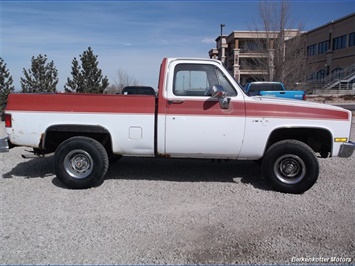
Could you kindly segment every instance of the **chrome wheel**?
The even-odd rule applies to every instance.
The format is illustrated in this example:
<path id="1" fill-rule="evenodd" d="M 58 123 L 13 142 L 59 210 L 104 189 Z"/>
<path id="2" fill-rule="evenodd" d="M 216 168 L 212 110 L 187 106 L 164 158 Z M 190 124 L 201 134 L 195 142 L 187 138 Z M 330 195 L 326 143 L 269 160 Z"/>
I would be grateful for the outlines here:
<path id="1" fill-rule="evenodd" d="M 286 154 L 277 159 L 274 165 L 274 173 L 279 180 L 284 183 L 289 184 L 295 184 L 299 182 L 305 177 L 306 173 L 306 166 L 304 161 L 299 157 L 295 155 L 291 154 Z"/>
<path id="2" fill-rule="evenodd" d="M 85 178 L 89 176 L 93 169 L 93 160 L 89 153 L 83 150 L 73 150 L 66 155 L 64 161 L 64 168 L 67 173 L 72 177 L 76 179 L 81 179 Z"/>

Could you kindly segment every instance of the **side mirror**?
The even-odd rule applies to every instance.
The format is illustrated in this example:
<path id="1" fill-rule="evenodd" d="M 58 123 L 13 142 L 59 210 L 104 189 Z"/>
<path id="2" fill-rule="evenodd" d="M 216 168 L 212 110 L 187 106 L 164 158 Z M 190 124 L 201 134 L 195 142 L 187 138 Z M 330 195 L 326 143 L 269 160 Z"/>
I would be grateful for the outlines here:
<path id="1" fill-rule="evenodd" d="M 223 109 L 228 109 L 229 107 L 230 101 L 231 99 L 226 97 L 226 93 L 223 87 L 224 86 L 218 85 L 214 85 L 212 88 L 212 96 L 213 98 L 217 98 L 219 100 L 220 108 Z"/>
<path id="2" fill-rule="evenodd" d="M 212 96 L 213 98 L 217 98 L 217 99 L 221 98 L 225 96 L 225 91 L 223 87 L 224 86 L 218 85 L 214 85 L 212 88 Z"/>

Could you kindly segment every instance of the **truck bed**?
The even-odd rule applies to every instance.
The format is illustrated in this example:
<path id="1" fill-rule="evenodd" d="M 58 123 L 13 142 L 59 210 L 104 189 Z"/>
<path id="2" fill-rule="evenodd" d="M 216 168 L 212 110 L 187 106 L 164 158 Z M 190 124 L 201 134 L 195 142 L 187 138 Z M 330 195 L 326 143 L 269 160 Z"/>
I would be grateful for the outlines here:
<path id="1" fill-rule="evenodd" d="M 12 136 L 12 144 L 43 148 L 46 144 L 41 142 L 47 132 L 48 128 L 61 127 L 65 126 L 71 130 L 76 130 L 76 126 L 97 128 L 111 133 L 113 152 L 117 154 L 126 153 L 146 156 L 154 155 L 154 138 L 156 97 L 147 95 L 109 95 L 87 94 L 74 94 L 56 93 L 54 94 L 10 94 L 7 107 L 7 113 L 11 114 L 13 127 L 17 128 L 16 132 L 11 132 Z"/>

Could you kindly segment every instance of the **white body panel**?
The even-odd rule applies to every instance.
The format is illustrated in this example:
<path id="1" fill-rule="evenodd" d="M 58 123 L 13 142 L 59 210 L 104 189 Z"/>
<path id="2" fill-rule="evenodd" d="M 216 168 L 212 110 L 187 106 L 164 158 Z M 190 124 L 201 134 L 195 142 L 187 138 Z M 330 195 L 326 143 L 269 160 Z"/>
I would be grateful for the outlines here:
<path id="1" fill-rule="evenodd" d="M 193 157 L 206 158 L 210 157 L 215 158 L 237 158 L 240 150 L 242 141 L 244 134 L 244 119 L 235 117 L 202 116 L 181 116 L 174 115 L 170 116 L 166 116 L 166 153 L 175 157 Z M 238 125 L 243 125 L 239 127 Z"/>
<path id="2" fill-rule="evenodd" d="M 244 143 L 240 155 L 240 159 L 254 159 L 263 156 L 268 139 L 272 132 L 278 129 L 290 128 L 310 128 L 323 129 L 331 133 L 332 139 L 337 138 L 345 138 L 350 139 L 351 121 L 336 120 L 328 119 L 315 119 L 311 118 L 307 119 L 270 117 L 256 116 L 248 116 L 246 119 L 246 126 Z M 352 116 L 351 112 L 339 107 L 317 103 L 279 98 L 273 98 L 256 96 L 246 98 L 247 102 L 264 104 L 275 103 L 286 106 L 307 107 L 328 110 L 341 110 L 347 112 L 350 118 Z M 342 142 L 332 142 L 332 149 L 331 156 L 337 156 Z M 318 136 L 309 136 L 316 139 Z"/>
<path id="3" fill-rule="evenodd" d="M 12 142 L 17 145 L 34 147 L 38 147 L 42 136 L 45 134 L 47 128 L 54 125 L 85 125 L 100 126 L 106 129 L 111 134 L 113 151 L 114 153 L 128 155 L 135 155 L 154 156 L 154 115 L 130 114 L 91 113 L 35 112 L 12 111 L 12 125 L 15 130 L 7 129 L 7 132 Z"/>
<path id="4" fill-rule="evenodd" d="M 344 122 L 338 121 L 327 121 L 326 124 L 324 120 L 303 120 L 272 118 L 248 117 L 246 121 L 246 128 L 245 137 L 242 149 L 239 156 L 239 159 L 245 159 L 245 160 L 261 158 L 265 152 L 266 144 L 272 132 L 277 129 L 290 128 L 313 128 L 324 129 L 330 132 L 333 140 L 335 136 L 336 137 L 350 137 L 348 136 L 344 136 Z M 343 143 L 337 142 L 333 142 L 333 147 L 331 156 L 337 156 L 339 151 L 340 145 Z M 316 139 L 318 136 L 309 136 Z"/>

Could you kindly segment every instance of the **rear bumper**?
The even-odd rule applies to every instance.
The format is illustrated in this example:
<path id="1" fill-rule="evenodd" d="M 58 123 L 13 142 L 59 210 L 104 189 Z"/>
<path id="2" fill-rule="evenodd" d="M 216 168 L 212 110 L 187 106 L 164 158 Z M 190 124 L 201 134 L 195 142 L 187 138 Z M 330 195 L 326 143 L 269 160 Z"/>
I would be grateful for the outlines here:
<path id="1" fill-rule="evenodd" d="M 0 139 L 0 152 L 9 152 L 10 147 L 9 142 L 9 137 L 5 137 L 5 138 Z"/>
<path id="2" fill-rule="evenodd" d="M 352 156 L 353 153 L 355 149 L 355 143 L 350 141 L 351 142 L 344 143 L 340 146 L 340 150 L 339 151 L 338 156 L 343 158 L 347 158 L 351 156 Z"/>

